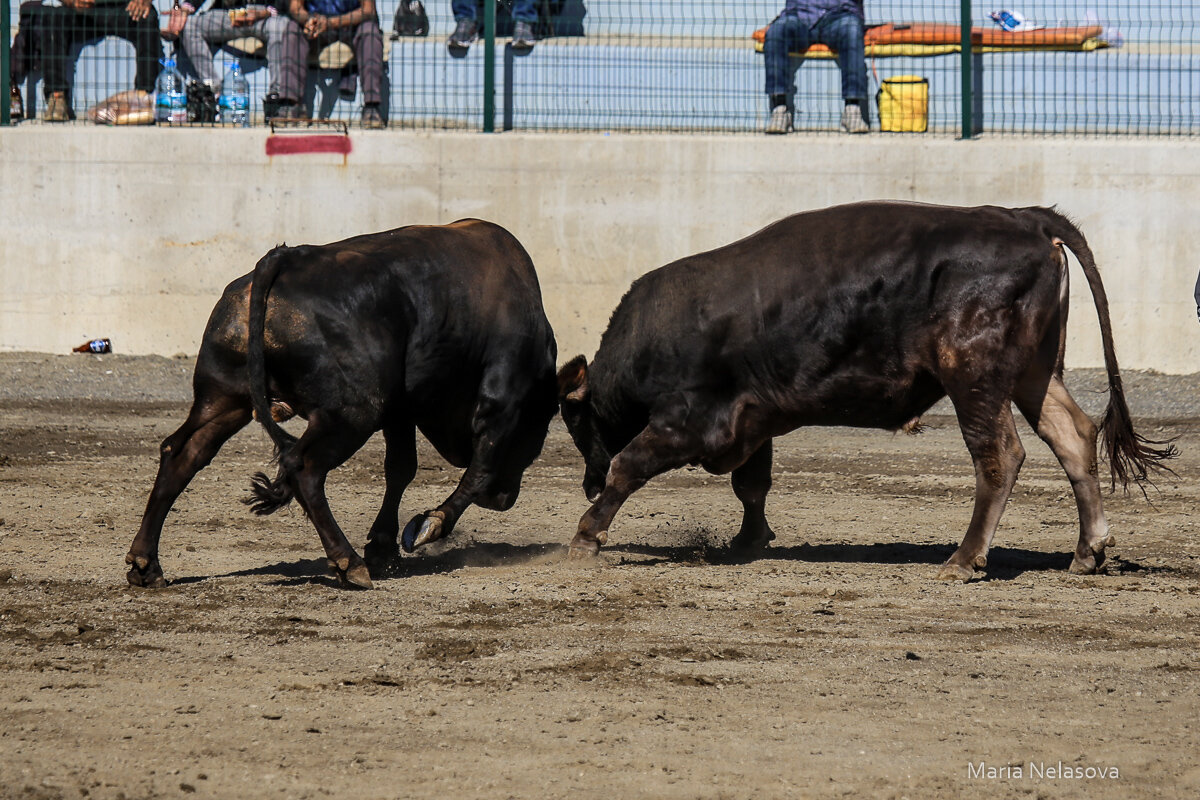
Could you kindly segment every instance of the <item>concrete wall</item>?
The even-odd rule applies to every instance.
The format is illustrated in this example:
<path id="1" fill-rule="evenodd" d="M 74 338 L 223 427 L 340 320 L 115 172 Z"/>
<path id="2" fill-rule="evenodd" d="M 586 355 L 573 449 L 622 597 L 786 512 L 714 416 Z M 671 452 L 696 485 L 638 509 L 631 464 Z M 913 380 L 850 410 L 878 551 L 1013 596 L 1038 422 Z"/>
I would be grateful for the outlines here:
<path id="1" fill-rule="evenodd" d="M 674 259 L 732 241 L 792 212 L 865 199 L 894 198 L 952 204 L 1057 205 L 1079 222 L 1097 255 L 1110 298 L 1118 351 L 1123 367 L 1183 373 L 1200 371 L 1200 333 L 1191 296 L 1200 259 L 1196 215 L 1200 202 L 1200 142 L 1000 139 L 965 142 L 919 136 L 815 137 L 460 134 L 387 131 L 352 134 L 351 155 L 265 156 L 266 131 L 118 129 L 26 125 L 0 132 L 0 349 L 62 352 L 92 336 L 111 336 L 119 353 L 195 353 L 209 311 L 225 283 L 248 270 L 275 243 L 319 243 L 411 223 L 439 223 L 474 215 L 504 224 L 525 244 L 537 266 L 562 357 L 593 352 L 613 307 L 635 276 Z M 1102 365 L 1093 305 L 1078 267 L 1072 267 L 1073 314 L 1069 366 Z"/>

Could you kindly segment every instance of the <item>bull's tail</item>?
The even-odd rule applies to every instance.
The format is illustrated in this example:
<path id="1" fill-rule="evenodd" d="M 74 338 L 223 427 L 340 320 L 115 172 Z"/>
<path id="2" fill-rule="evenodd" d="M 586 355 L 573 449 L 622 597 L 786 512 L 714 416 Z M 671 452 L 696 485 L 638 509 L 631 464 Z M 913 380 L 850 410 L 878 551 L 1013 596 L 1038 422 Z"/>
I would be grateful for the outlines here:
<path id="1" fill-rule="evenodd" d="M 1047 233 L 1059 238 L 1076 256 L 1088 281 L 1098 316 L 1109 388 L 1109 401 L 1100 426 L 1104 452 L 1110 465 L 1112 489 L 1119 481 L 1125 489 L 1131 480 L 1142 486 L 1149 482 L 1149 471 L 1154 470 L 1173 472 L 1163 463 L 1179 454 L 1172 440 L 1150 440 L 1135 432 L 1127 404 L 1114 349 L 1107 296 L 1091 250 L 1083 235 L 1071 221 L 1054 209 L 1042 209 L 1048 221 Z"/>
<path id="2" fill-rule="evenodd" d="M 256 264 L 251 284 L 247 352 L 247 366 L 251 403 L 257 418 L 275 444 L 275 458 L 279 465 L 274 481 L 260 471 L 253 477 L 251 483 L 251 496 L 244 501 L 258 515 L 270 514 L 292 502 L 293 492 L 285 465 L 285 457 L 297 440 L 277 423 L 271 413 L 265 357 L 265 321 L 270 290 L 286 259 L 287 248 L 277 246 Z"/>

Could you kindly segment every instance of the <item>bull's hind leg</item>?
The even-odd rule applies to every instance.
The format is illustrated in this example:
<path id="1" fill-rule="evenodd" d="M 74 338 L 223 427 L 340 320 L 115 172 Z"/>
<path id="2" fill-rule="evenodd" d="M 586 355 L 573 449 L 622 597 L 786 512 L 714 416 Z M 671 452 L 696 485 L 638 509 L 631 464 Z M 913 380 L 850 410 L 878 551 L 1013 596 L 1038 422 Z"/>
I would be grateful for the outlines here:
<path id="1" fill-rule="evenodd" d="M 383 431 L 386 445 L 385 458 L 385 493 L 381 507 L 368 535 L 364 553 L 367 564 L 374 571 L 381 569 L 398 556 L 399 508 L 404 492 L 415 476 L 417 469 L 417 455 L 414 425 L 408 424 L 385 427 Z"/>
<path id="2" fill-rule="evenodd" d="M 1104 562 L 1106 547 L 1114 544 L 1114 538 L 1109 535 L 1097 473 L 1096 437 L 1097 428 L 1090 418 L 1078 407 L 1059 378 L 1042 374 L 1025 377 L 1018 385 L 1014 399 L 1022 413 L 1055 454 L 1070 480 L 1080 518 L 1080 534 L 1070 571 L 1081 574 L 1094 574 Z"/>
<path id="3" fill-rule="evenodd" d="M 771 474 L 772 462 L 772 441 L 768 440 L 756 450 L 745 463 L 732 472 L 731 479 L 733 489 L 744 508 L 743 519 L 740 531 L 730 542 L 730 551 L 741 556 L 750 556 L 766 548 L 775 537 L 767 522 L 765 512 L 765 500 L 772 484 Z"/>
<path id="4" fill-rule="evenodd" d="M 160 447 L 160 466 L 140 526 L 125 560 L 130 567 L 127 577 L 130 586 L 159 587 L 166 585 L 158 557 L 159 541 L 163 524 L 175 501 L 198 471 L 208 465 L 224 443 L 250 421 L 252 413 L 248 398 L 222 394 L 196 398 L 187 419 L 180 428 L 164 440 Z"/>
<path id="5" fill-rule="evenodd" d="M 1025 454 L 1017 433 L 1007 394 L 995 393 L 1002 401 L 998 407 L 993 402 L 981 408 L 970 400 L 975 391 L 967 390 L 965 397 L 952 395 L 962 432 L 974 463 L 976 478 L 976 490 L 974 510 L 968 529 L 960 546 L 942 567 L 937 576 L 941 580 L 969 580 L 976 570 L 986 566 L 987 555 L 1000 518 L 1015 482 Z"/>
<path id="6" fill-rule="evenodd" d="M 282 477 L 287 480 L 317 530 L 332 568 L 341 584 L 373 588 L 367 566 L 351 545 L 332 515 L 325 492 L 325 484 L 328 473 L 343 463 L 365 444 L 371 433 L 338 421 L 325 412 L 316 412 L 309 415 L 309 427 L 292 448 L 280 459 Z"/>

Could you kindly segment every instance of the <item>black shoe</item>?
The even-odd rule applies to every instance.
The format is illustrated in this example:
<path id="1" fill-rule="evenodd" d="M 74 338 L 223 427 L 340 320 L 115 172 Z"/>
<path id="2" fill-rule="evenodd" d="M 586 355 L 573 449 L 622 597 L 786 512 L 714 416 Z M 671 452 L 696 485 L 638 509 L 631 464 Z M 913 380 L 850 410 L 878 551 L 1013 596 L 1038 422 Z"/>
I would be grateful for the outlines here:
<path id="1" fill-rule="evenodd" d="M 517 21 L 514 26 L 511 44 L 513 49 L 517 53 L 522 54 L 527 53 L 533 49 L 536 41 L 532 27 L 529 23 L 521 21 Z"/>
<path id="2" fill-rule="evenodd" d="M 452 52 L 464 53 L 469 49 L 470 45 L 476 41 L 478 32 L 478 24 L 473 20 L 463 19 L 457 21 L 456 28 L 449 38 L 447 45 Z"/>
<path id="3" fill-rule="evenodd" d="M 396 13 L 394 18 L 393 31 L 390 36 L 393 41 L 403 36 L 409 36 L 424 37 L 428 35 L 429 29 L 428 17 L 423 4 L 420 0 L 401 0 L 396 9 Z"/>
<path id="4" fill-rule="evenodd" d="M 363 108 L 361 118 L 361 127 L 365 129 L 381 129 L 386 127 L 387 122 L 382 114 L 378 104 L 366 104 Z"/>
<path id="5" fill-rule="evenodd" d="M 308 118 L 308 113 L 306 108 L 302 102 L 292 101 L 284 99 L 280 101 L 278 109 L 278 117 L 287 120 L 302 120 Z"/>

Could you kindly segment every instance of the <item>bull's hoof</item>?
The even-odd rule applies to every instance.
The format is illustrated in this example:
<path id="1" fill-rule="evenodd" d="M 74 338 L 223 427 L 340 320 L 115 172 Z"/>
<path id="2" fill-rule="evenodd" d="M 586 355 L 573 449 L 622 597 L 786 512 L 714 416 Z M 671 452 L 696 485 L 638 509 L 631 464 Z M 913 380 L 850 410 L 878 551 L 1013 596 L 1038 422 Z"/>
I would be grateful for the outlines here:
<path id="1" fill-rule="evenodd" d="M 761 555 L 769 549 L 771 541 L 775 540 L 776 536 L 769 527 L 765 527 L 761 530 L 751 531 L 743 528 L 729 543 L 726 553 L 729 559 L 743 561 L 751 560 Z"/>
<path id="2" fill-rule="evenodd" d="M 364 560 L 370 570 L 377 573 L 383 570 L 397 559 L 399 555 L 399 549 L 395 535 L 369 538 L 364 549 Z"/>
<path id="3" fill-rule="evenodd" d="M 401 537 L 401 546 L 405 552 L 412 553 L 415 549 L 443 537 L 444 515 L 441 511 L 431 511 L 424 514 L 418 514 L 406 525 Z"/>
<path id="4" fill-rule="evenodd" d="M 338 581 L 341 588 L 346 589 L 373 589 L 373 584 L 366 564 L 360 559 L 341 558 L 336 561 L 330 559 L 328 563 L 331 570 Z"/>
<path id="5" fill-rule="evenodd" d="M 593 559 L 598 556 L 600 547 L 607 542 L 607 532 L 601 532 L 593 538 L 578 534 L 574 537 L 569 546 L 567 556 L 569 561 L 584 561 Z"/>
<path id="6" fill-rule="evenodd" d="M 949 582 L 960 582 L 965 583 L 971 580 L 974 575 L 974 570 L 968 568 L 958 564 L 947 562 L 941 568 L 935 577 L 937 580 Z"/>
<path id="7" fill-rule="evenodd" d="M 1110 535 L 1099 544 L 1091 547 L 1090 551 L 1081 556 L 1078 549 L 1068 570 L 1071 574 L 1084 575 L 1092 575 L 1101 572 L 1106 560 L 1106 548 L 1115 545 L 1115 537 Z"/>
<path id="8" fill-rule="evenodd" d="M 144 556 L 135 556 L 132 552 L 126 555 L 125 562 L 132 567 L 127 574 L 127 581 L 130 586 L 156 589 L 168 586 L 157 558 L 152 558 Z"/>

